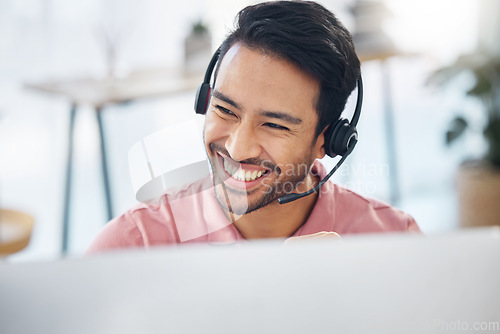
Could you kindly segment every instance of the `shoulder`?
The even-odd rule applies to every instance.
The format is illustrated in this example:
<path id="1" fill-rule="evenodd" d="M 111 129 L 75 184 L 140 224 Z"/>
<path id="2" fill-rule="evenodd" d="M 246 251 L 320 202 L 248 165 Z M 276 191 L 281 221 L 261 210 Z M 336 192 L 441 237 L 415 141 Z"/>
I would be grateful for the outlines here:
<path id="1" fill-rule="evenodd" d="M 206 227 L 202 224 L 205 220 L 204 213 L 208 212 L 207 216 L 211 216 L 213 208 L 205 208 L 204 203 L 210 196 L 210 183 L 203 179 L 181 188 L 169 192 L 153 202 L 146 204 L 140 203 L 109 222 L 100 232 L 87 250 L 87 254 L 101 252 L 107 250 L 138 247 L 145 248 L 152 246 L 177 244 L 200 235 L 201 231 L 206 232 Z"/>
<path id="2" fill-rule="evenodd" d="M 359 233 L 382 232 L 401 232 L 405 231 L 416 232 L 420 231 L 414 219 L 408 214 L 399 209 L 379 200 L 364 196 L 341 186 L 329 182 L 328 185 L 320 195 L 317 204 L 329 209 L 330 216 L 336 232 L 341 233 Z"/>
<path id="3" fill-rule="evenodd" d="M 143 214 L 148 209 L 142 204 L 140 204 L 108 222 L 101 230 L 90 246 L 87 250 L 86 254 L 96 253 L 107 250 L 122 248 L 140 247 L 144 245 L 143 237 L 141 232 L 134 217 Z"/>
<path id="4" fill-rule="evenodd" d="M 165 245 L 178 243 L 178 236 L 174 218 L 165 199 L 162 199 L 161 204 L 138 204 L 121 215 L 111 220 L 105 225 L 91 244 L 87 251 L 87 254 L 96 253 L 114 249 L 133 248 L 146 248 L 157 245 Z"/>

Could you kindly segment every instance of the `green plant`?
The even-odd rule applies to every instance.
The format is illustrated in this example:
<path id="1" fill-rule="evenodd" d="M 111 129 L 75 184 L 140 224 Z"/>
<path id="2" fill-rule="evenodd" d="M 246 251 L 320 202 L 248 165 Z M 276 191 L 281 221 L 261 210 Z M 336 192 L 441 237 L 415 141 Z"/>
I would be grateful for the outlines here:
<path id="1" fill-rule="evenodd" d="M 485 159 L 495 167 L 500 169 L 500 57 L 480 48 L 472 53 L 459 56 L 453 64 L 436 70 L 429 78 L 429 83 L 442 86 L 451 83 L 460 75 L 467 73 L 472 74 L 474 81 L 472 87 L 468 87 L 465 93 L 468 96 L 478 99 L 481 103 L 486 114 L 486 124 L 483 130 L 483 134 L 488 145 L 488 149 Z M 453 119 L 446 133 L 446 141 L 449 145 L 462 135 L 469 127 L 467 120 L 463 115 L 459 115 Z"/>
<path id="2" fill-rule="evenodd" d="M 199 20 L 193 24 L 192 29 L 193 34 L 198 35 L 203 35 L 209 32 L 208 28 L 200 19 L 200 20 Z"/>

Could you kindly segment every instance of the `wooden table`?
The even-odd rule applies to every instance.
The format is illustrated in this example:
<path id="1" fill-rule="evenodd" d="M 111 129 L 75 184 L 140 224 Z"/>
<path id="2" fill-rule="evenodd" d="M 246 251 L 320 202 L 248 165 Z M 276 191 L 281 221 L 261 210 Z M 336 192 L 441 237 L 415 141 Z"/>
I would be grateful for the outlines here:
<path id="1" fill-rule="evenodd" d="M 173 94 L 195 89 L 202 81 L 202 73 L 188 75 L 182 68 L 176 69 L 157 68 L 134 71 L 124 78 L 86 78 L 59 80 L 36 83 L 27 83 L 24 87 L 47 93 L 52 93 L 64 96 L 70 100 L 70 106 L 68 145 L 65 184 L 65 197 L 63 219 L 62 253 L 66 253 L 68 249 L 70 204 L 74 130 L 76 112 L 80 106 L 87 105 L 94 109 L 99 129 L 99 137 L 102 169 L 106 200 L 107 219 L 111 219 L 113 215 L 113 210 L 106 155 L 105 138 L 102 115 L 105 106 L 112 104 L 120 104 L 140 99 Z"/>
<path id="2" fill-rule="evenodd" d="M 0 257 L 15 253 L 25 248 L 29 243 L 31 236 L 34 222 L 34 218 L 28 214 L 18 211 L 4 209 L 0 209 Z"/>

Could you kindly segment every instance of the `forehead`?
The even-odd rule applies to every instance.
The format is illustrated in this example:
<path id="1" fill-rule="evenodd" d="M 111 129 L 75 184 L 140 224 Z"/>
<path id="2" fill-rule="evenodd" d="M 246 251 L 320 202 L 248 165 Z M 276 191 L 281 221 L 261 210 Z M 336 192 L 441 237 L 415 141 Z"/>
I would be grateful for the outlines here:
<path id="1" fill-rule="evenodd" d="M 228 50 L 221 62 L 215 85 L 215 89 L 230 97 L 245 109 L 251 110 L 278 110 L 289 113 L 295 116 L 316 118 L 316 105 L 319 94 L 319 84 L 317 79 L 290 62 L 237 43 Z"/>

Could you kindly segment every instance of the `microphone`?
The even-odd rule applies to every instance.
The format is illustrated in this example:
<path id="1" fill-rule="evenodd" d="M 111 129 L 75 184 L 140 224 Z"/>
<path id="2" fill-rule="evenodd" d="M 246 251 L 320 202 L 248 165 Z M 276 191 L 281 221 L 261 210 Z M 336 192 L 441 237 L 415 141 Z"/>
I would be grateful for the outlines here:
<path id="1" fill-rule="evenodd" d="M 349 147 L 348 150 L 330 172 L 313 188 L 305 192 L 288 194 L 278 198 L 278 204 L 285 204 L 296 200 L 309 195 L 317 191 L 324 183 L 328 181 L 328 180 L 343 163 L 353 150 L 357 141 L 357 138 L 353 137 L 349 143 Z"/>

